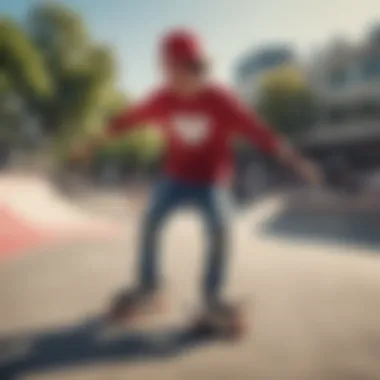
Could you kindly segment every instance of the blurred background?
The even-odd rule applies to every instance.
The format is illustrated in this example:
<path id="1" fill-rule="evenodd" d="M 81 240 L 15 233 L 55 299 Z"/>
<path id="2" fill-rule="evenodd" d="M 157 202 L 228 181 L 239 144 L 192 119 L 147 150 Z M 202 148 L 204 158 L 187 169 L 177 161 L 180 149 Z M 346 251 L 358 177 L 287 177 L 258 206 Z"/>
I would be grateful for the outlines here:
<path id="1" fill-rule="evenodd" d="M 137 378 L 221 378 L 369 380 L 379 379 L 380 329 L 380 265 L 377 256 L 380 246 L 380 4 L 375 0 L 269 0 L 262 2 L 238 0 L 143 0 L 72 0 L 50 1 L 14 0 L 0 2 L 0 379 L 114 379 Z M 133 279 L 136 233 L 147 193 L 159 174 L 165 144 L 155 127 L 147 124 L 107 146 L 85 165 L 73 165 L 68 154 L 71 145 L 106 127 L 109 119 L 148 92 L 157 81 L 156 46 L 162 30 L 179 25 L 191 26 L 204 36 L 212 57 L 215 77 L 230 85 L 257 112 L 327 173 L 325 187 L 314 190 L 242 140 L 232 142 L 236 155 L 233 194 L 240 213 L 233 223 L 236 235 L 229 291 L 259 301 L 260 308 L 249 314 L 255 335 L 236 348 L 189 351 L 201 341 L 165 332 L 164 344 L 147 340 L 147 335 L 124 335 L 107 342 L 97 340 L 98 325 L 90 323 L 100 313 L 114 289 Z M 195 281 L 202 264 L 196 220 L 188 213 L 178 216 L 165 241 L 165 260 L 169 281 L 177 285 L 170 292 L 174 301 L 196 298 Z M 150 358 L 170 359 L 154 365 Z M 170 317 L 185 314 L 180 306 Z M 176 356 L 185 353 L 183 362 Z"/>
<path id="2" fill-rule="evenodd" d="M 340 18 L 326 17 L 324 5 L 305 6 L 295 0 L 287 2 L 273 10 L 262 5 L 210 4 L 216 14 L 198 17 L 204 4 L 200 2 L 174 12 L 169 1 L 161 4 L 153 2 L 144 7 L 115 1 L 110 4 L 99 2 L 95 11 L 90 2 L 32 2 L 19 0 L 2 6 L 1 32 L 2 44 L 1 93 L 1 166 L 4 171 L 24 158 L 29 164 L 32 157 L 44 158 L 56 173 L 70 170 L 66 151 L 74 141 L 103 128 L 110 117 L 128 106 L 151 87 L 156 79 L 155 44 L 159 35 L 166 27 L 179 24 L 183 21 L 204 33 L 214 59 L 216 75 L 236 88 L 243 98 L 278 130 L 286 135 L 304 153 L 318 160 L 328 172 L 329 185 L 347 191 L 361 191 L 376 176 L 377 158 L 377 131 L 380 112 L 378 103 L 380 70 L 380 26 L 373 11 L 377 7 L 370 1 L 361 7 L 359 16 L 337 0 L 334 11 Z M 98 155 L 82 174 L 93 184 L 121 185 L 137 174 L 149 178 L 159 169 L 163 142 L 153 128 L 148 126 L 111 145 Z M 285 182 L 283 174 L 250 148 L 241 143 L 236 146 L 239 172 L 235 187 L 240 196 L 262 191 L 265 187 Z M 248 170 L 251 180 L 249 185 L 243 182 Z M 135 20 L 146 16 L 148 26 Z M 155 13 L 162 12 L 162 20 L 156 20 Z M 212 25 L 204 25 L 208 16 Z M 285 18 L 282 13 L 286 9 L 290 12 Z M 227 26 L 219 33 L 220 24 Z M 226 18 L 233 11 L 231 21 Z"/>

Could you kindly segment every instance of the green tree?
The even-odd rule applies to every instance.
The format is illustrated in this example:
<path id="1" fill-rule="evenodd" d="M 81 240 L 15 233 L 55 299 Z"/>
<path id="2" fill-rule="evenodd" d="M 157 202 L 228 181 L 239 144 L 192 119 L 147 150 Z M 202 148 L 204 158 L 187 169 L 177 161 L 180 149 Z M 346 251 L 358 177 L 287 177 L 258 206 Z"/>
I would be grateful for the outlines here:
<path id="1" fill-rule="evenodd" d="M 45 133 L 54 138 L 53 150 L 59 158 L 65 158 L 68 146 L 76 139 L 81 139 L 105 126 L 107 120 L 122 109 L 128 107 L 130 98 L 116 87 L 117 73 L 114 54 L 107 46 L 101 45 L 92 39 L 81 16 L 62 5 L 55 3 L 45 3 L 33 8 L 27 17 L 24 30 L 16 23 L 9 19 L 0 20 L 0 109 L 3 124 L 5 119 L 3 109 L 11 110 L 18 120 L 18 124 L 22 124 L 26 113 L 36 114 Z M 160 148 L 161 144 L 156 134 L 144 129 L 136 132 L 109 146 L 106 150 L 113 155 L 122 155 L 129 152 L 145 161 L 150 159 Z M 15 110 L 14 104 L 21 104 L 23 108 Z M 19 102 L 8 102 L 16 97 Z"/>
<path id="2" fill-rule="evenodd" d="M 75 130 L 82 126 L 85 112 L 87 112 L 97 85 L 92 65 L 97 65 L 96 61 L 90 59 L 90 52 L 93 46 L 82 19 L 74 12 L 60 5 L 50 3 L 35 7 L 29 15 L 27 24 L 31 37 L 43 56 L 54 81 L 55 92 L 52 102 L 43 105 L 40 110 L 44 117 L 45 125 L 48 131 L 54 134 L 66 134 L 68 129 Z"/>
<path id="3" fill-rule="evenodd" d="M 76 13 L 61 5 L 49 3 L 39 6 L 33 9 L 28 18 L 28 28 L 33 40 L 41 52 L 54 81 L 54 95 L 52 101 L 41 106 L 40 111 L 44 118 L 45 129 L 55 137 L 57 151 L 64 155 L 68 145 L 74 140 L 103 127 L 108 117 L 125 105 L 126 98 L 115 87 L 117 73 L 114 55 L 106 46 L 101 46 L 91 39 L 83 19 Z"/>
<path id="4" fill-rule="evenodd" d="M 20 137 L 20 132 L 26 118 L 33 113 L 37 105 L 47 102 L 52 95 L 53 90 L 51 78 L 44 63 L 42 56 L 27 34 L 17 23 L 10 19 L 3 17 L 0 21 L 0 118 L 1 138 L 15 138 Z"/>
<path id="5" fill-rule="evenodd" d="M 1 90 L 3 94 L 5 88 L 9 92 L 11 90 L 20 94 L 26 99 L 45 98 L 51 96 L 52 88 L 51 79 L 47 71 L 41 54 L 25 32 L 12 20 L 4 18 L 0 20 L 0 49 L 2 80 Z"/>
<path id="6" fill-rule="evenodd" d="M 269 73 L 263 77 L 259 93 L 258 109 L 261 115 L 272 125 L 279 131 L 285 135 L 292 136 L 303 131 L 309 127 L 315 119 L 316 113 L 316 105 L 313 93 L 304 74 L 299 70 L 293 67 L 283 67 Z"/>

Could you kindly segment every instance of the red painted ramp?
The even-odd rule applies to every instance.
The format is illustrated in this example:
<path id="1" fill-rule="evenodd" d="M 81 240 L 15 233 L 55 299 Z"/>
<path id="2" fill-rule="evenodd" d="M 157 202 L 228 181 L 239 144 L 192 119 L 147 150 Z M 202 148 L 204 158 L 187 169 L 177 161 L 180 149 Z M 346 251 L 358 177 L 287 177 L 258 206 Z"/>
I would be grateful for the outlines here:
<path id="1" fill-rule="evenodd" d="M 0 181 L 0 258 L 5 258 L 17 253 L 21 253 L 31 248 L 52 242 L 87 237 L 105 238 L 117 235 L 120 231 L 120 226 L 112 222 L 106 221 L 99 217 L 87 214 L 81 209 L 62 199 L 45 180 L 33 178 L 23 178 L 7 176 L 1 176 Z"/>
<path id="2" fill-rule="evenodd" d="M 0 258 L 3 258 L 17 252 L 19 252 L 37 245 L 42 244 L 52 238 L 48 231 L 44 231 L 36 229 L 24 222 L 10 211 L 2 207 L 0 210 Z"/>

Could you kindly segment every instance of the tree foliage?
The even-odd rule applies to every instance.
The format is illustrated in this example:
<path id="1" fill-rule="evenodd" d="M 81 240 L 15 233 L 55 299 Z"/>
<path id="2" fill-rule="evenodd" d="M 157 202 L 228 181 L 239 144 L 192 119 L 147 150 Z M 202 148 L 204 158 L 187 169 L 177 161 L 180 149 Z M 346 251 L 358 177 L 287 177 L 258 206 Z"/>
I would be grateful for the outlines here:
<path id="1" fill-rule="evenodd" d="M 115 57 L 111 50 L 106 46 L 98 44 L 91 37 L 82 18 L 76 13 L 58 4 L 49 3 L 34 8 L 28 17 L 27 23 L 29 32 L 33 41 L 40 51 L 53 78 L 55 91 L 51 102 L 42 105 L 40 111 L 44 119 L 45 129 L 55 137 L 57 150 L 63 154 L 72 141 L 96 130 L 103 128 L 108 118 L 113 114 L 126 106 L 127 100 L 125 95 L 116 88 L 117 75 Z"/>
<path id="2" fill-rule="evenodd" d="M 115 56 L 109 47 L 98 43 L 92 38 L 81 16 L 64 6 L 50 2 L 34 6 L 22 26 L 11 19 L 6 18 L 0 19 L 0 108 L 2 124 L 23 124 L 28 117 L 37 118 L 45 135 L 54 138 L 54 150 L 59 158 L 64 158 L 68 148 L 74 141 L 105 127 L 109 118 L 130 104 L 129 96 L 117 87 L 117 73 Z M 156 155 L 161 145 L 159 137 L 150 130 L 144 129 L 111 144 L 105 150 L 106 155 L 121 156 L 126 152 L 144 160 L 149 160 Z M 12 107 L 16 104 L 21 104 L 23 108 Z M 14 112 L 4 113 L 5 108 Z"/>
<path id="3" fill-rule="evenodd" d="M 1 93 L 13 91 L 18 93 L 26 99 L 47 98 L 52 94 L 52 85 L 51 78 L 43 60 L 42 56 L 27 34 L 14 21 L 4 18 L 0 20 L 0 55 L 1 59 L 0 76 L 0 87 Z"/>
<path id="4" fill-rule="evenodd" d="M 45 4 L 35 8 L 28 16 L 28 28 L 34 42 L 42 54 L 54 81 L 55 92 L 52 103 L 44 105 L 41 111 L 45 118 L 46 125 L 54 134 L 71 133 L 83 129 L 85 124 L 89 122 L 93 109 L 98 106 L 99 100 L 103 95 L 101 90 L 105 82 L 113 79 L 113 58 L 109 53 L 108 55 L 92 41 L 81 18 L 75 13 L 57 4 Z"/>
<path id="5" fill-rule="evenodd" d="M 284 134 L 292 136 L 308 128 L 314 120 L 316 113 L 316 103 L 312 91 L 304 74 L 299 70 L 293 67 L 283 67 L 269 73 L 263 77 L 260 90 L 258 109 L 263 117 L 278 130 Z"/>

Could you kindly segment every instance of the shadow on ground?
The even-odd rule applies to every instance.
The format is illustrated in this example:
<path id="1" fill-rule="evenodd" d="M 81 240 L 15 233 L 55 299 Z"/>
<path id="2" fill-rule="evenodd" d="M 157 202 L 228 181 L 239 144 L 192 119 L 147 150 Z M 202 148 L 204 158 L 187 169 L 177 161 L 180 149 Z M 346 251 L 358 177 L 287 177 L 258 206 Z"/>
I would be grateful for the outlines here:
<path id="1" fill-rule="evenodd" d="M 335 244 L 341 244 L 367 248 L 376 250 L 380 250 L 380 235 L 379 231 L 380 221 L 380 212 L 364 211 L 355 211 L 349 212 L 333 210 L 315 210 L 297 207 L 298 208 L 288 207 L 279 214 L 266 222 L 261 226 L 260 231 L 266 234 L 283 238 L 291 239 L 308 240 L 318 242 L 325 242 Z"/>
<path id="2" fill-rule="evenodd" d="M 80 324 L 50 331 L 45 331 L 7 337 L 0 337 L 0 379 L 5 380 L 16 379 L 31 372 L 46 370 L 57 370 L 69 367 L 102 363 L 106 362 L 165 359 L 173 358 L 207 342 L 213 338 L 210 333 L 192 331 L 188 329 L 160 329 L 148 332 L 127 331 L 121 332 L 112 338 L 105 339 L 100 337 L 103 327 L 98 318 Z"/>

